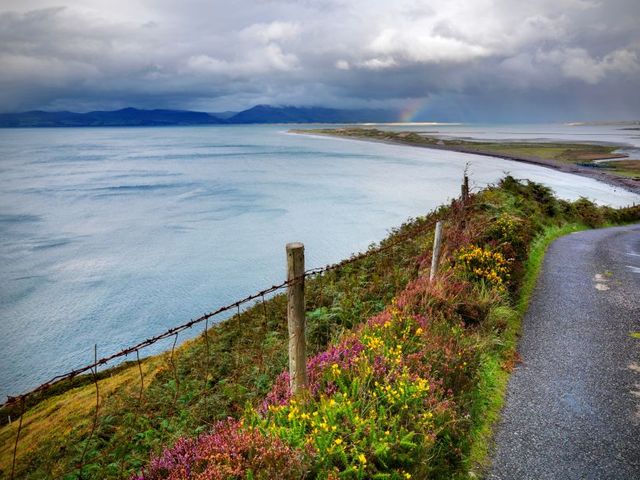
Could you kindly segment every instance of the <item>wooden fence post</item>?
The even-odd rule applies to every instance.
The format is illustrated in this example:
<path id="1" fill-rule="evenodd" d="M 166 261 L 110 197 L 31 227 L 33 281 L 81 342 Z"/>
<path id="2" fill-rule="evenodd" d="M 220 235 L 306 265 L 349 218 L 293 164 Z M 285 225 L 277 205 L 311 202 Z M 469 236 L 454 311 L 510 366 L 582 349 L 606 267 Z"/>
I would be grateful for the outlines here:
<path id="1" fill-rule="evenodd" d="M 434 237 L 434 243 L 433 250 L 431 267 L 430 276 L 430 282 L 432 282 L 436 276 L 438 267 L 442 238 L 442 221 L 437 221 L 436 225 Z"/>
<path id="2" fill-rule="evenodd" d="M 290 243 L 286 245 L 287 259 L 287 278 L 289 282 L 287 297 L 288 301 L 287 312 L 289 339 L 289 361 L 290 387 L 292 395 L 307 387 L 306 356 L 305 331 L 305 308 L 304 285 L 304 245 L 300 243 Z"/>
<path id="3" fill-rule="evenodd" d="M 466 203 L 468 199 L 469 195 L 469 179 L 467 175 L 465 173 L 463 183 L 461 186 L 461 190 L 462 198 L 463 203 Z"/>

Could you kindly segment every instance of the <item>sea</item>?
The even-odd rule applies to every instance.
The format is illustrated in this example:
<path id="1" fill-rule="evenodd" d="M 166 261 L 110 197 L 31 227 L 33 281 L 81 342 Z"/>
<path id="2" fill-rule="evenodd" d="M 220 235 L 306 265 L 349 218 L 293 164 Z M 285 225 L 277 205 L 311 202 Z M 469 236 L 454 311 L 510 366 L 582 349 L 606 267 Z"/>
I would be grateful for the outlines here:
<path id="1" fill-rule="evenodd" d="M 288 133 L 289 128 L 314 126 L 272 125 L 264 126 L 212 126 L 192 127 L 0 129 L 0 397 L 19 394 L 56 375 L 93 361 L 95 344 L 100 358 L 284 279 L 286 242 L 304 242 L 308 269 L 336 262 L 384 238 L 389 230 L 458 196 L 465 167 L 476 190 L 508 174 L 546 184 L 564 199 L 587 197 L 599 203 L 618 207 L 640 202 L 640 196 L 590 179 L 531 165 L 477 155 Z M 631 152 L 640 148 L 640 132 L 613 126 L 517 125 L 418 125 L 383 125 L 388 128 L 481 139 L 508 139 L 594 141 L 624 144 Z M 144 351 L 144 356 L 171 347 L 171 340 Z M 180 342 L 201 332 L 200 327 L 178 338 Z"/>

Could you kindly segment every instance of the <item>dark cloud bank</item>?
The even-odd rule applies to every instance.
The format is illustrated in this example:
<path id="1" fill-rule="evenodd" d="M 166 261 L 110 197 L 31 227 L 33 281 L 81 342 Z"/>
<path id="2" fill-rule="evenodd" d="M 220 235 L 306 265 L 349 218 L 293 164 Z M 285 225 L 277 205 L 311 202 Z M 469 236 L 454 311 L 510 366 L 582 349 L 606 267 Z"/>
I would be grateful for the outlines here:
<path id="1" fill-rule="evenodd" d="M 633 119 L 640 117 L 640 4 L 637 0 L 532 0 L 524 3 L 507 0 L 447 0 L 413 1 L 342 0 L 292 1 L 118 0 L 4 0 L 0 6 L 0 111 L 11 112 L 35 109 L 87 111 L 127 107 L 185 109 L 205 111 L 241 110 L 256 104 L 319 105 L 336 108 L 402 109 L 404 119 L 462 121 L 512 121 Z"/>

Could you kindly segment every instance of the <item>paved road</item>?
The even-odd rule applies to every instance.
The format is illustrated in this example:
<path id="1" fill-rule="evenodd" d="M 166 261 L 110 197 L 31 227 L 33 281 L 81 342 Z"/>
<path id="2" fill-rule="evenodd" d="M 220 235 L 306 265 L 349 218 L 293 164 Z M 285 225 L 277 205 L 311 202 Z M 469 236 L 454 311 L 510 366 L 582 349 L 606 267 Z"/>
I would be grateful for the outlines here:
<path id="1" fill-rule="evenodd" d="M 559 239 L 550 246 L 523 327 L 519 348 L 523 361 L 510 377 L 505 406 L 497 433 L 493 464 L 487 476 L 491 479 L 563 479 L 640 479 L 640 340 L 632 337 L 631 332 L 640 332 L 640 225 L 575 233 Z"/>

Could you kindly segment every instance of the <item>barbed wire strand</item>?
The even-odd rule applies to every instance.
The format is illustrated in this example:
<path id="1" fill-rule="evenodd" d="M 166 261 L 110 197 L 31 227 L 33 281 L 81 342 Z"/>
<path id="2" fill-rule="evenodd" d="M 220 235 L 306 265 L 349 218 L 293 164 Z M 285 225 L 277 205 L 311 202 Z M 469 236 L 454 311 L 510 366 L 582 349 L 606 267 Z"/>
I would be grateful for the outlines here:
<path id="1" fill-rule="evenodd" d="M 183 324 L 179 325 L 106 357 L 96 360 L 92 363 L 65 373 L 57 375 L 33 389 L 16 397 L 10 397 L 2 406 L 12 404 L 19 400 L 43 391 L 62 381 L 72 379 L 101 365 L 106 364 L 118 358 L 126 356 L 156 343 L 162 340 L 176 335 L 185 330 L 189 329 L 198 324 L 235 308 L 239 313 L 239 306 L 271 294 L 302 281 L 306 278 L 318 276 L 331 271 L 340 269 L 363 259 L 386 252 L 424 232 L 434 226 L 438 218 L 434 218 L 404 234 L 397 234 L 394 240 L 386 242 L 378 248 L 371 248 L 366 251 L 339 262 L 307 270 L 300 276 L 269 287 L 189 321 Z"/>
<path id="2" fill-rule="evenodd" d="M 385 253 L 403 243 L 434 227 L 437 217 L 403 234 L 397 234 L 393 240 L 385 242 L 377 248 L 370 248 L 364 252 L 355 255 L 340 262 L 306 270 L 301 276 L 277 284 L 212 311 L 178 326 L 171 328 L 162 333 L 147 339 L 104 358 L 97 359 L 97 345 L 94 345 L 94 362 L 66 373 L 58 375 L 32 390 L 17 397 L 9 397 L 5 405 L 11 404 L 19 400 L 21 404 L 21 416 L 15 444 L 11 479 L 13 480 L 18 446 L 27 397 L 41 392 L 62 381 L 73 378 L 88 371 L 92 373 L 96 391 L 96 408 L 91 431 L 84 447 L 80 462 L 67 473 L 78 471 L 81 479 L 84 467 L 89 463 L 84 461 L 89 444 L 94 436 L 98 421 L 99 407 L 98 366 L 106 364 L 117 358 L 125 357 L 134 352 L 140 374 L 140 391 L 138 403 L 141 407 L 144 395 L 144 379 L 140 357 L 140 350 L 172 336 L 174 337 L 170 358 L 176 382 L 176 389 L 174 399 L 174 409 L 178 398 L 180 385 L 174 355 L 179 333 L 201 322 L 205 322 L 206 371 L 204 384 L 205 398 L 207 397 L 210 356 L 209 347 L 209 319 L 235 308 L 239 327 L 240 328 L 241 305 L 260 299 L 263 305 L 265 331 L 268 327 L 268 315 L 265 297 L 308 278 L 319 276 L 332 271 L 336 271 L 354 263 L 369 257 Z M 91 458 L 94 462 L 105 458 L 117 447 L 117 443 L 110 448 L 104 449 L 97 458 Z M 122 458 L 121 472 L 121 476 L 124 470 L 125 459 Z M 237 351 L 241 345 L 240 338 L 236 347 Z"/>

